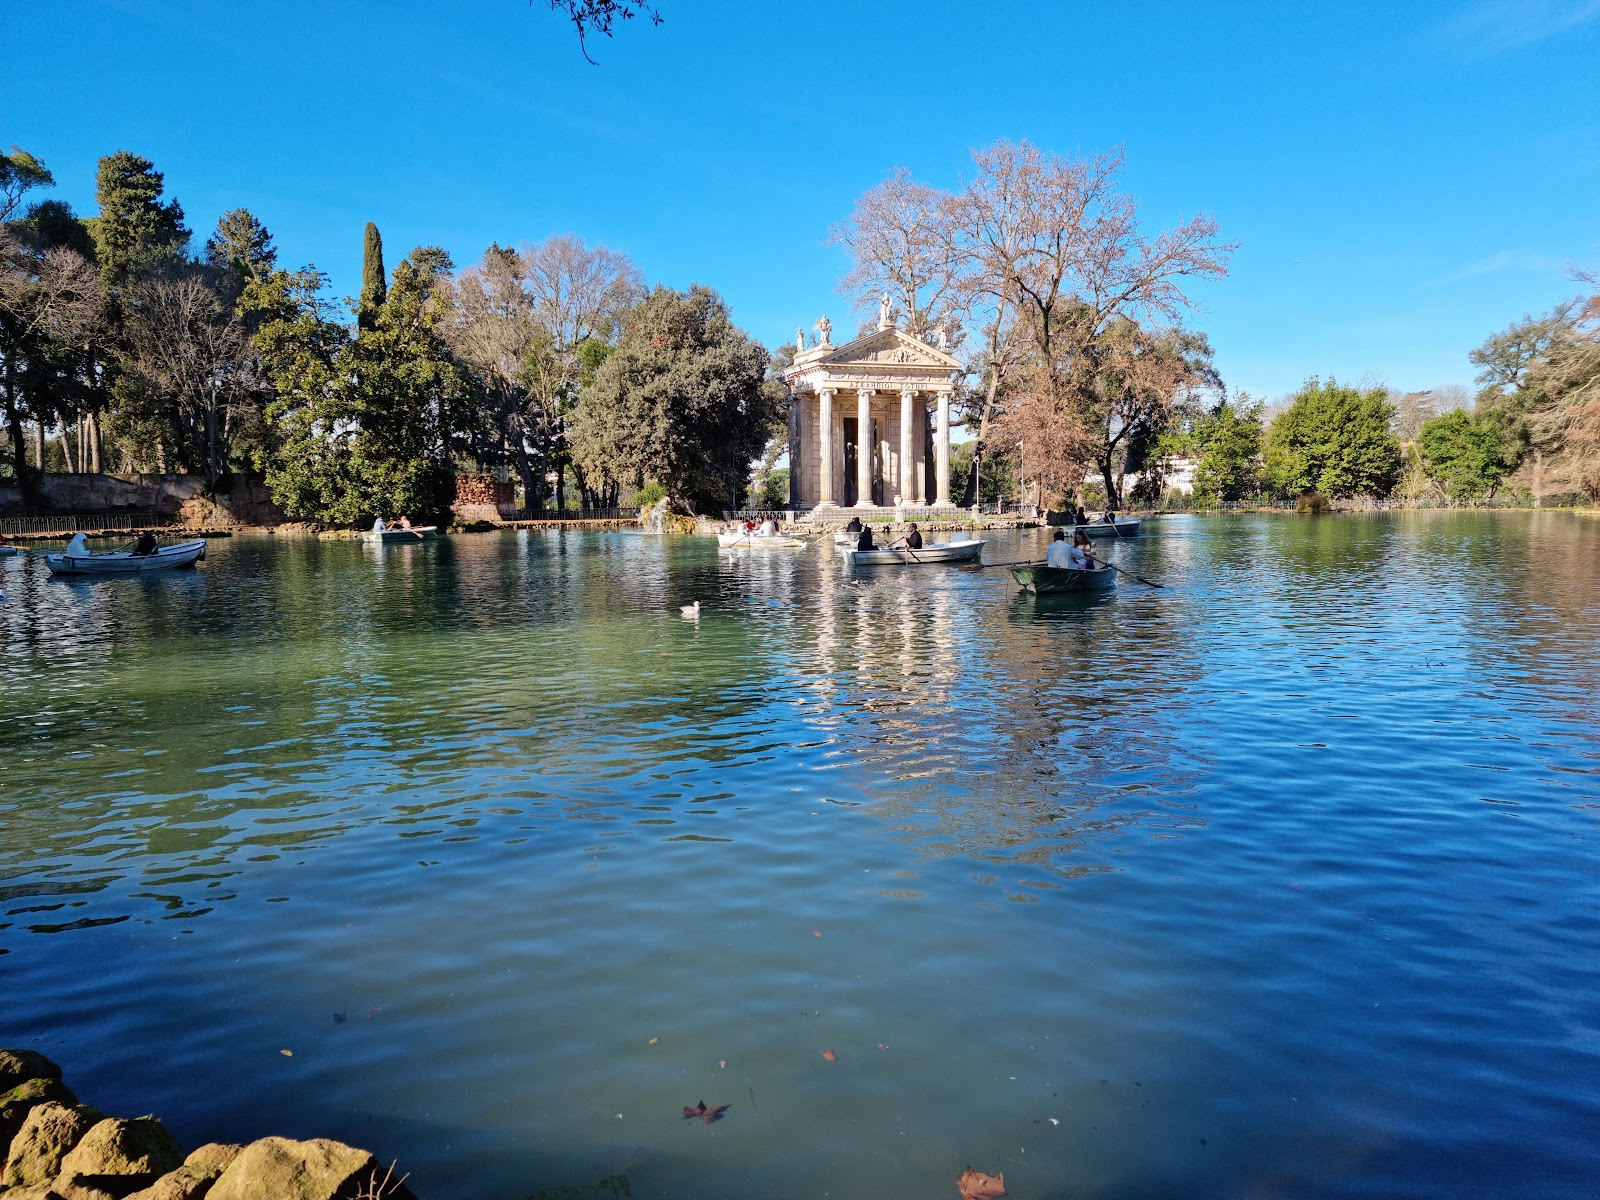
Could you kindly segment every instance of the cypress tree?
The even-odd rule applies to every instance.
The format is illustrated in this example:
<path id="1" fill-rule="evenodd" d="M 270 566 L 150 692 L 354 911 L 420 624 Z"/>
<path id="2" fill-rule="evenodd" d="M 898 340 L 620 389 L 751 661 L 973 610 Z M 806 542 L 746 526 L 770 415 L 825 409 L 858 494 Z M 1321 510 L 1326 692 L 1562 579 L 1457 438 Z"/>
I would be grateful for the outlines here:
<path id="1" fill-rule="evenodd" d="M 383 260 L 381 235 L 375 223 L 368 221 L 365 231 L 363 271 L 363 281 L 358 313 L 358 326 L 365 331 L 375 327 L 376 318 L 386 299 L 386 277 Z"/>

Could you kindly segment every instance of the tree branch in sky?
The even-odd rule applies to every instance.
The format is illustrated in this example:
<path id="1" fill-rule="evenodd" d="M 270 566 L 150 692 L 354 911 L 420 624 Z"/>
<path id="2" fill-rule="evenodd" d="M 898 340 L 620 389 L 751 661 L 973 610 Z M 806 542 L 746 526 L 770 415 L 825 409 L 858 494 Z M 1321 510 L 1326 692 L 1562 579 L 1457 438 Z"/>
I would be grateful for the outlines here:
<path id="1" fill-rule="evenodd" d="M 578 34 L 583 55 L 592 65 L 596 62 L 587 54 L 587 36 L 594 32 L 610 38 L 616 22 L 630 20 L 639 15 L 647 16 L 653 25 L 660 25 L 663 19 L 656 8 L 639 0 L 547 0 L 551 9 L 566 16 L 573 24 Z"/>

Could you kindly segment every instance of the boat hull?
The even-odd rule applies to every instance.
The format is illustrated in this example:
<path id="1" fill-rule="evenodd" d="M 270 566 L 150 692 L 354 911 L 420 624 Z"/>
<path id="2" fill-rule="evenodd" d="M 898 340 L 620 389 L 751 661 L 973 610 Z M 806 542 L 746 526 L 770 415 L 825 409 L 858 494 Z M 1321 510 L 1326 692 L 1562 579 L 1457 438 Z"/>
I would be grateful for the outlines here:
<path id="1" fill-rule="evenodd" d="M 792 549 L 801 548 L 808 544 L 804 539 L 781 535 L 729 534 L 717 534 L 719 547 L 729 549 Z"/>
<path id="2" fill-rule="evenodd" d="M 433 538 L 437 533 L 437 527 L 428 526 L 426 527 L 414 527 L 407 529 L 387 529 L 381 532 L 369 532 L 368 539 L 386 544 L 406 544 L 424 541 Z"/>
<path id="3" fill-rule="evenodd" d="M 880 548 L 869 550 L 857 550 L 846 547 L 840 547 L 841 556 L 852 566 L 921 565 L 976 561 L 980 556 L 984 542 L 980 539 L 965 539 L 945 543 L 927 544 L 917 550 Z"/>
<path id="4" fill-rule="evenodd" d="M 1137 519 L 1120 519 L 1112 523 L 1100 521 L 1082 525 L 1068 526 L 1075 530 L 1080 530 L 1093 537 L 1138 537 L 1141 522 Z"/>
<path id="5" fill-rule="evenodd" d="M 43 555 L 50 573 L 57 575 L 133 575 L 191 567 L 205 557 L 206 543 L 203 538 L 160 548 L 148 555 L 135 555 L 129 552 L 118 552 L 89 555 L 61 553 Z"/>
<path id="6" fill-rule="evenodd" d="M 1072 592 L 1102 591 L 1115 586 L 1117 571 L 1109 567 L 1091 569 L 1054 568 L 1042 565 L 1027 565 L 1012 568 L 1010 572 L 1015 582 L 1024 590 L 1038 594 L 1054 594 Z"/>
<path id="7" fill-rule="evenodd" d="M 14 546 L 4 545 L 0 545 L 0 558 L 15 556 L 19 553 L 19 549 Z"/>

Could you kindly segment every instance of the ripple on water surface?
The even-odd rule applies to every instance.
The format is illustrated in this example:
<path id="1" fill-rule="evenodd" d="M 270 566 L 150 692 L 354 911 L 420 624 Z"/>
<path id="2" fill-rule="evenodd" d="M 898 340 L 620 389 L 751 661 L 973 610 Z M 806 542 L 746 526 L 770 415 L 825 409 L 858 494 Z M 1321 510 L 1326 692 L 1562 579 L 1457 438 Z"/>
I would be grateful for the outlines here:
<path id="1" fill-rule="evenodd" d="M 401 1159 L 426 1197 L 526 1196 L 624 1173 L 637 1197 L 946 1195 L 965 1162 L 1005 1174 L 1013 1196 L 1589 1195 L 1600 1172 L 1595 827 L 1600 807 L 1600 526 L 1568 514 L 1163 518 L 1117 562 L 1167 586 L 1059 599 L 1018 597 L 1005 571 L 850 570 L 822 551 L 722 554 L 702 540 L 515 533 L 404 547 L 234 539 L 196 573 L 149 581 L 52 582 L 28 560 L 5 560 L 0 626 L 0 951 L 8 986 L 0 1042 L 34 1044 L 62 1061 L 79 1093 L 108 1110 L 160 1113 L 186 1144 L 275 1133 L 337 1136 Z M 1042 533 L 991 535 L 991 560 L 1036 550 Z M 700 1100 L 732 1106 L 713 1126 L 677 1115 Z"/>

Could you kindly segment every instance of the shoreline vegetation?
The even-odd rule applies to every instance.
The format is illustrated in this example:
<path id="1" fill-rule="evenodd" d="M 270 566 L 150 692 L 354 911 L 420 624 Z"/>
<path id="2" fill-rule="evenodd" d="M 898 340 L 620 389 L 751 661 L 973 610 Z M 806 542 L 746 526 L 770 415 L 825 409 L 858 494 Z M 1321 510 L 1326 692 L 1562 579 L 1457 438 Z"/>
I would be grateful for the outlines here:
<path id="1" fill-rule="evenodd" d="M 0 457 L 0 507 L 50 511 L 42 480 L 126 473 L 188 476 L 197 502 L 242 481 L 287 520 L 357 529 L 402 515 L 439 526 L 486 488 L 502 513 L 615 509 L 668 499 L 673 515 L 785 507 L 795 494 L 782 460 L 801 414 L 787 374 L 817 343 L 803 329 L 774 349 L 752 338 L 713 288 L 654 286 L 628 257 L 570 233 L 488 249 L 463 268 L 441 246 L 417 245 L 390 269 L 377 225 L 363 230 L 361 295 L 338 301 L 316 268 L 284 269 L 267 225 L 245 207 L 224 213 L 202 247 L 153 162 L 125 149 L 99 159 L 92 217 L 46 194 L 56 181 L 41 157 L 15 147 L 0 156 L 0 409 L 7 445 Z M 1363 495 L 1453 506 L 1514 494 L 1539 507 L 1600 500 L 1600 277 L 1575 270 L 1584 293 L 1510 326 L 1468 354 L 1481 390 L 1456 386 L 1409 392 L 1312 376 L 1293 394 L 1268 403 L 1224 384 L 1205 335 L 1185 325 L 1194 280 L 1225 278 L 1235 248 L 1208 214 L 1166 229 L 1150 228 L 1122 182 L 1122 153 L 1065 157 L 1020 140 L 975 149 L 969 183 L 945 192 L 898 170 L 863 193 L 829 237 L 851 261 L 839 289 L 865 330 L 890 325 L 965 358 L 953 382 L 952 417 L 977 435 L 952 457 L 958 507 L 1016 496 L 1025 507 L 1160 508 L 1181 461 L 1192 465 L 1195 491 L 1217 501 L 1322 493 L 1335 505 Z"/>

